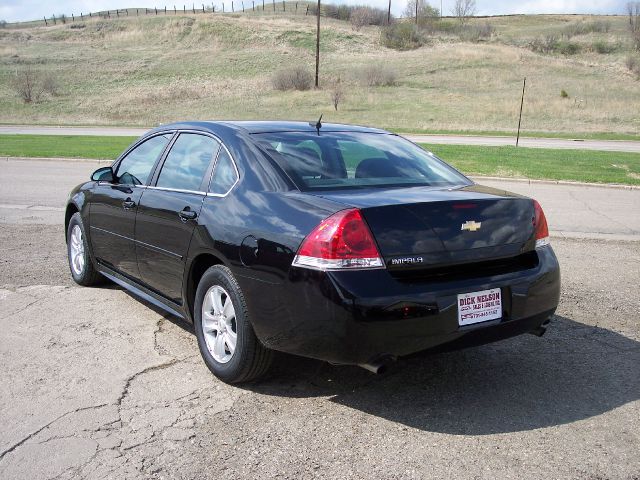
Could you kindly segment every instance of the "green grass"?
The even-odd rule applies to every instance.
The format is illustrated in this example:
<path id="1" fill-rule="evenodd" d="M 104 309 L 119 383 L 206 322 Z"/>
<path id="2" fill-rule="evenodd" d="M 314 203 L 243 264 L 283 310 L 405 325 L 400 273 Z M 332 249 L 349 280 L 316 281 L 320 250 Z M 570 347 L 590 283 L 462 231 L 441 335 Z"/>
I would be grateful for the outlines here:
<path id="1" fill-rule="evenodd" d="M 443 145 L 421 145 L 468 175 L 477 175 L 575 181 L 595 183 L 613 183 L 635 185 L 640 185 L 640 154 L 629 153 L 577 150 L 538 149 L 527 148 Z M 47 135 L 0 135 L 0 156 L 105 159 L 114 159 L 136 138 L 115 136 L 69 136 Z"/>
<path id="2" fill-rule="evenodd" d="M 589 140 L 621 140 L 640 141 L 640 135 L 618 133 L 596 132 L 574 132 L 570 133 L 558 132 L 521 131 L 521 138 L 547 138 L 566 139 Z M 492 136 L 513 137 L 515 142 L 516 133 L 510 131 L 482 130 L 443 130 L 405 129 L 401 131 L 395 131 L 395 133 L 404 134 L 462 135 L 477 136 Z"/>
<path id="3" fill-rule="evenodd" d="M 135 137 L 81 136 L 37 135 L 17 135 L 0 135 L 0 156 L 23 157 L 81 158 L 90 159 L 115 159 L 127 146 L 131 144 Z"/>
<path id="4" fill-rule="evenodd" d="M 631 153 L 578 150 L 538 149 L 506 146 L 502 147 L 489 147 L 446 145 L 421 145 L 468 175 L 476 175 L 571 181 L 594 183 L 610 183 L 640 185 L 640 154 Z"/>

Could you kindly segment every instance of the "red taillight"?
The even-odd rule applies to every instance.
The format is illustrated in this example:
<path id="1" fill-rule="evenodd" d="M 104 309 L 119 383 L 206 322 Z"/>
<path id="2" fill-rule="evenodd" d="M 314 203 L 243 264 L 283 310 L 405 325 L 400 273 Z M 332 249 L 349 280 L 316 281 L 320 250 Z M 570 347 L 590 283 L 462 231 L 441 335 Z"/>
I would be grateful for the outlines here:
<path id="1" fill-rule="evenodd" d="M 536 248 L 542 247 L 547 245 L 550 243 L 549 236 L 548 226 L 544 212 L 542 208 L 539 203 L 535 200 L 533 200 L 534 206 L 534 214 L 533 223 L 535 231 Z"/>
<path id="2" fill-rule="evenodd" d="M 384 265 L 372 235 L 361 214 L 358 209 L 351 209 L 338 212 L 324 220 L 308 235 L 302 243 L 293 262 L 294 266 L 323 270 L 330 270 L 356 268 L 380 268 Z"/>

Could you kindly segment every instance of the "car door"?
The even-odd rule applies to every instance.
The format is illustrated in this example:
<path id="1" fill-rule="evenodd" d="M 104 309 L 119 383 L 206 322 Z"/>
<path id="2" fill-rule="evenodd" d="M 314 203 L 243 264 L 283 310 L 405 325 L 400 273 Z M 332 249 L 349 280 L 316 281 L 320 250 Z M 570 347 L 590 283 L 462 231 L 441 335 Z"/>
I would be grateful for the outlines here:
<path id="1" fill-rule="evenodd" d="M 181 132 L 174 141 L 164 161 L 152 180 L 152 184 L 145 191 L 140 200 L 136 222 L 135 235 L 138 266 L 143 282 L 150 288 L 177 303 L 182 303 L 182 284 L 186 258 L 194 228 L 198 223 L 198 219 L 213 167 L 214 160 L 220 147 L 219 142 L 214 138 L 205 134 L 190 132 Z"/>
<path id="2" fill-rule="evenodd" d="M 90 234 L 93 254 L 98 261 L 115 270 L 135 279 L 139 279 L 134 240 L 134 228 L 138 203 L 157 162 L 173 136 L 173 131 L 154 136 L 143 141 L 130 150 L 115 166 L 113 183 L 101 181 L 93 188 L 90 200 Z"/>

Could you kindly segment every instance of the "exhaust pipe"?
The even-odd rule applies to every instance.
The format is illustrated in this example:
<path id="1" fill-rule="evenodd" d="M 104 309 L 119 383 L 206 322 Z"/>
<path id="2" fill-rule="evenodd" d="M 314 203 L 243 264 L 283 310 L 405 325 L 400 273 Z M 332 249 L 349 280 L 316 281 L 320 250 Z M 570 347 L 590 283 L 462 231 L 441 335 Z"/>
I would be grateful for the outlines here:
<path id="1" fill-rule="evenodd" d="M 382 374 L 386 372 L 390 364 L 396 360 L 396 357 L 389 355 L 382 355 L 374 358 L 372 361 L 365 363 L 357 365 L 375 374 Z"/>
<path id="2" fill-rule="evenodd" d="M 543 324 L 529 332 L 530 333 L 539 337 L 542 337 L 546 332 L 551 319 L 547 319 Z"/>

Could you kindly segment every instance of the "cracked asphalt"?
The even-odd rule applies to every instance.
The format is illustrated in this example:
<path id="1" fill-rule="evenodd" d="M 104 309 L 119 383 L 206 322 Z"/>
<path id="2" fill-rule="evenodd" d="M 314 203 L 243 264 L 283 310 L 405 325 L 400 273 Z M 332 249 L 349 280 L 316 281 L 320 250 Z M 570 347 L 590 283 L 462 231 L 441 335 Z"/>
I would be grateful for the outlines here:
<path id="1" fill-rule="evenodd" d="M 553 187 L 537 189 L 542 204 L 553 204 L 547 215 L 556 227 L 552 242 L 563 268 L 562 302 L 547 334 L 541 338 L 528 335 L 481 347 L 402 359 L 385 375 L 375 376 L 357 367 L 336 367 L 316 361 L 282 356 L 269 379 L 246 386 L 228 386 L 215 379 L 201 362 L 191 326 L 134 299 L 119 287 L 81 288 L 72 283 L 66 261 L 60 209 L 70 185 L 80 180 L 66 170 L 71 168 L 81 178 L 96 165 L 77 162 L 20 183 L 20 174 L 0 164 L 0 431 L 0 479 L 81 479 L 338 478 L 420 479 L 425 478 L 495 478 L 640 479 L 640 244 L 632 232 L 622 232 L 624 212 L 610 212 L 591 202 L 588 207 L 613 219 L 610 232 L 580 231 L 579 217 L 554 216 Z"/>

